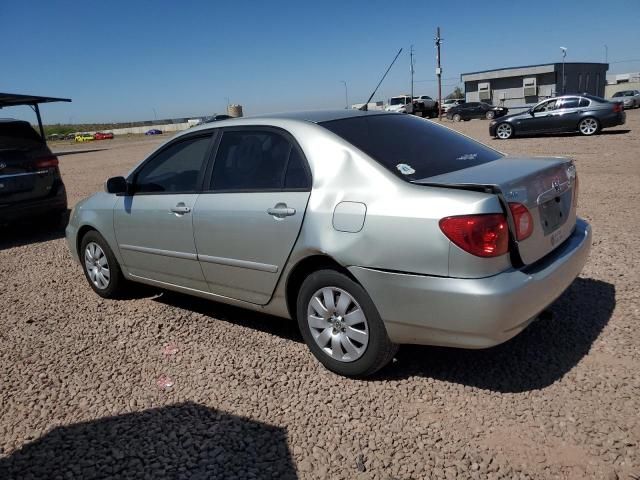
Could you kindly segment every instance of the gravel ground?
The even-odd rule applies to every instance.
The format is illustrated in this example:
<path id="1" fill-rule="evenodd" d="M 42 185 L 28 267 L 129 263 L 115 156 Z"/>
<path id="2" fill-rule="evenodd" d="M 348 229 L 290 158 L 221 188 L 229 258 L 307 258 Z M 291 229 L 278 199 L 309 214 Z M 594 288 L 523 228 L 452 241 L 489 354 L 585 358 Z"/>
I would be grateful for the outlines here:
<path id="1" fill-rule="evenodd" d="M 640 111 L 630 111 L 627 124 L 590 139 L 572 135 L 499 141 L 489 139 L 485 120 L 449 125 L 506 152 L 575 157 L 580 177 L 580 213 L 594 226 L 594 246 L 582 275 L 553 306 L 554 319 L 537 322 L 512 341 L 490 350 L 472 351 L 425 347 L 403 347 L 393 364 L 368 381 L 347 380 L 325 371 L 306 350 L 294 323 L 177 294 L 140 291 L 127 300 L 106 301 L 93 294 L 67 252 L 61 231 L 46 232 L 34 226 L 0 230 L 0 479 L 135 478 L 307 478 L 358 479 L 457 478 L 630 478 L 640 475 L 640 404 L 639 301 Z M 125 171 L 163 140 L 154 138 L 98 142 L 70 147 L 60 159 L 71 205 L 99 188 L 105 177 Z"/>

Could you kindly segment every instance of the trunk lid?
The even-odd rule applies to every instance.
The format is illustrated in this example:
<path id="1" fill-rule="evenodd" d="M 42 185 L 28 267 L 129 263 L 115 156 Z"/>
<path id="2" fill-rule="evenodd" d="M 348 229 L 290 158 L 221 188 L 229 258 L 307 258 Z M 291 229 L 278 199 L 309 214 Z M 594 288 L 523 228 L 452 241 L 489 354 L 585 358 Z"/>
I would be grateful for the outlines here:
<path id="1" fill-rule="evenodd" d="M 5 137 L 4 142 L 0 142 L 0 205 L 6 205 L 18 202 L 45 197 L 51 192 L 56 179 L 57 167 L 42 167 L 37 164 L 39 160 L 54 157 L 44 143 L 40 142 L 23 141 L 18 144 L 13 139 L 9 143 Z"/>
<path id="2" fill-rule="evenodd" d="M 528 265 L 535 262 L 552 251 L 572 234 L 576 221 L 576 200 L 574 194 L 576 179 L 575 167 L 570 159 L 559 157 L 532 158 L 528 157 L 504 157 L 499 159 L 473 167 L 415 181 L 413 183 L 425 185 L 492 191 L 500 197 L 509 220 L 511 235 L 522 263 Z M 506 204 L 512 202 L 524 204 L 532 215 L 534 227 L 531 236 L 519 242 L 515 240 L 515 232 L 512 215 Z"/>

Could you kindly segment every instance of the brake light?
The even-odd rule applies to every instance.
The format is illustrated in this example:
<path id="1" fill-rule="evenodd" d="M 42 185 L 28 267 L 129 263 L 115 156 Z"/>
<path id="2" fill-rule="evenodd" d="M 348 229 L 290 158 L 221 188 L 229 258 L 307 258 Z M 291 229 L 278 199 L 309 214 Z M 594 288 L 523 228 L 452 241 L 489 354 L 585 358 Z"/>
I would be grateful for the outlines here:
<path id="1" fill-rule="evenodd" d="M 443 233 L 456 245 L 467 252 L 480 257 L 495 257 L 508 253 L 508 228 L 506 219 L 503 214 L 480 214 L 478 215 L 454 216 L 441 219 L 439 225 Z"/>
<path id="2" fill-rule="evenodd" d="M 35 165 L 36 168 L 40 169 L 56 167 L 59 165 L 59 161 L 57 157 L 55 156 L 46 156 L 48 157 L 43 157 L 36 160 Z"/>
<path id="3" fill-rule="evenodd" d="M 526 206 L 520 203 L 514 203 L 516 202 L 508 204 L 513 217 L 516 230 L 516 239 L 519 241 L 526 239 L 533 233 L 533 219 Z"/>
<path id="4" fill-rule="evenodd" d="M 613 110 L 614 113 L 619 113 L 623 111 L 623 107 L 622 103 L 614 103 Z"/>

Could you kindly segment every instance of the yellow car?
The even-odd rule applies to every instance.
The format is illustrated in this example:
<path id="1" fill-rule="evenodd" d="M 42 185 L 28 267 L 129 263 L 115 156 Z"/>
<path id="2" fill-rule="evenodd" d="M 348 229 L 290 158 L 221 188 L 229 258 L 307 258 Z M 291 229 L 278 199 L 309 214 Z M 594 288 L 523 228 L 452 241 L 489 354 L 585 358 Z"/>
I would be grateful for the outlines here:
<path id="1" fill-rule="evenodd" d="M 75 135 L 75 142 L 81 142 L 92 141 L 94 140 L 94 136 L 92 134 L 86 133 L 79 133 Z"/>

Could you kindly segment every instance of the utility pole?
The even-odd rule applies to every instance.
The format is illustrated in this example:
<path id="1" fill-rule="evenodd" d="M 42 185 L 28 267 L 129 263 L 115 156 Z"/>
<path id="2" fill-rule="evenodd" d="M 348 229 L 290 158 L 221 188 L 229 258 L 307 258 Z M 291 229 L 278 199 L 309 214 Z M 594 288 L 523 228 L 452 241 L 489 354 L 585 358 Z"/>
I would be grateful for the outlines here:
<path id="1" fill-rule="evenodd" d="M 411 98 L 413 102 L 414 94 L 414 70 L 413 49 L 414 45 L 411 45 L 410 50 L 410 65 L 411 85 Z"/>
<path id="2" fill-rule="evenodd" d="M 442 80 L 441 57 L 441 52 L 440 48 L 442 40 L 440 33 L 440 27 L 437 27 L 437 31 L 435 41 L 437 52 L 436 57 L 437 63 L 436 72 L 438 83 L 438 116 L 440 122 L 442 119 Z"/>
<path id="3" fill-rule="evenodd" d="M 345 92 L 345 109 L 349 109 L 348 92 L 347 84 L 346 81 L 342 80 L 340 82 L 344 84 Z"/>
<path id="4" fill-rule="evenodd" d="M 562 94 L 564 95 L 566 92 L 565 70 L 565 60 L 567 49 L 566 47 L 559 47 L 562 51 L 562 59 L 563 57 L 562 64 Z"/>

